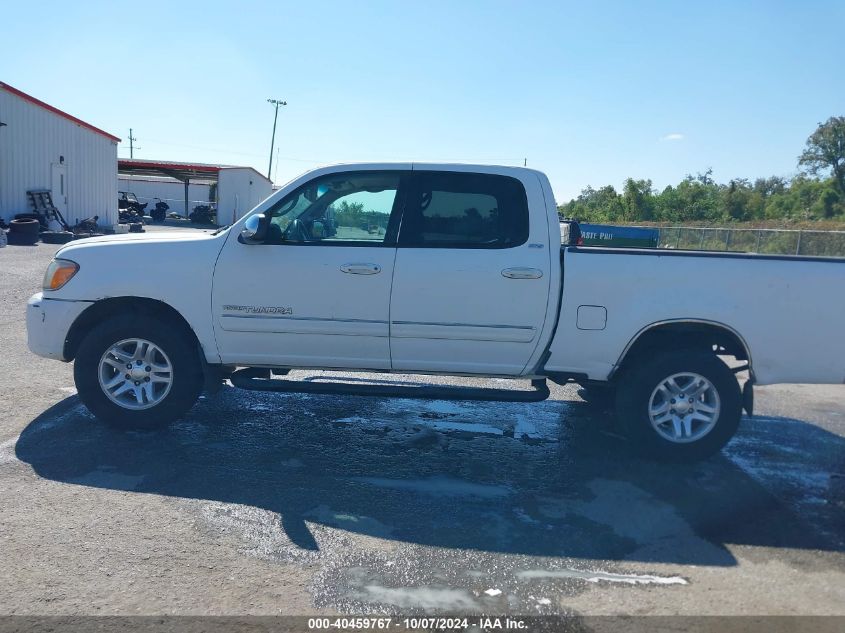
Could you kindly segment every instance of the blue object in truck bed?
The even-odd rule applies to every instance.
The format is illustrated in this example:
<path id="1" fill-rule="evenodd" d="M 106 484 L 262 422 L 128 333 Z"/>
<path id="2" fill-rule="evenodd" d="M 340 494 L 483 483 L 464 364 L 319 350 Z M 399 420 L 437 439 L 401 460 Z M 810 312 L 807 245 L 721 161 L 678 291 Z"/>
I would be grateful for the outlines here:
<path id="1" fill-rule="evenodd" d="M 658 228 L 632 227 L 581 223 L 580 227 L 583 238 L 583 245 L 590 246 L 631 247 L 644 248 L 654 248 L 658 247 L 659 233 Z"/>

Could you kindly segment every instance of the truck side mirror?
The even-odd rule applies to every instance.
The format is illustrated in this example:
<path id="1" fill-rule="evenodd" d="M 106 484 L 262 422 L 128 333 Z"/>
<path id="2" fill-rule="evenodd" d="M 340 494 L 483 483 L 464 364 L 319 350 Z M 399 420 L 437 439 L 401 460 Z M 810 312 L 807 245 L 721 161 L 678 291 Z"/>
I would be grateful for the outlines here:
<path id="1" fill-rule="evenodd" d="M 238 239 L 241 243 L 248 244 L 262 244 L 266 237 L 269 221 L 264 214 L 254 214 L 246 219 Z"/>

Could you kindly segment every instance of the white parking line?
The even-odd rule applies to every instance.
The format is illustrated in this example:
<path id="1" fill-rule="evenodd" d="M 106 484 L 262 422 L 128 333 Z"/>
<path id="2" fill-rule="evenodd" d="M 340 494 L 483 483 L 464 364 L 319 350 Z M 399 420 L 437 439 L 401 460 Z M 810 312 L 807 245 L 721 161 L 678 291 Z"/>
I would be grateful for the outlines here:
<path id="1" fill-rule="evenodd" d="M 679 576 L 673 576 L 667 577 L 651 575 L 621 574 L 599 571 L 567 569 L 559 570 L 529 570 L 517 572 L 517 577 L 525 580 L 538 579 L 567 578 L 580 579 L 587 582 L 596 583 L 604 581 L 609 582 L 641 585 L 648 584 L 671 585 L 687 585 L 689 581 Z"/>

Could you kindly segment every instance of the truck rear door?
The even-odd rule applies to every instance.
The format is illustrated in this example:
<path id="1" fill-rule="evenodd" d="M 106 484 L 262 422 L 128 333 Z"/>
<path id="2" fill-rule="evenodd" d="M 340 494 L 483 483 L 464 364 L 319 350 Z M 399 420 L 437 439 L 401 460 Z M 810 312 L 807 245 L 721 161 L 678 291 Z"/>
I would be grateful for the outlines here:
<path id="1" fill-rule="evenodd" d="M 549 237 L 542 188 L 532 173 L 526 171 L 524 179 L 501 174 L 454 171 L 420 171 L 415 168 L 410 181 L 399 234 L 390 306 L 391 364 L 394 370 L 520 375 L 537 347 L 545 320 L 550 293 Z M 543 209 L 539 221 L 530 221 L 529 208 Z"/>

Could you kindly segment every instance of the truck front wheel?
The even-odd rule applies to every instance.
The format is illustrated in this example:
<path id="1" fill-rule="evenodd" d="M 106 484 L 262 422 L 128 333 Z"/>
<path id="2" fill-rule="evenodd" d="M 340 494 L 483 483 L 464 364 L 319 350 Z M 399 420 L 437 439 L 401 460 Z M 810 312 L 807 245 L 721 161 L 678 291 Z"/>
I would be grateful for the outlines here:
<path id="1" fill-rule="evenodd" d="M 96 326 L 81 341 L 75 360 L 74 377 L 78 393 L 83 402 L 98 419 L 114 426 L 130 429 L 149 429 L 163 426 L 176 419 L 189 410 L 196 400 L 202 387 L 202 371 L 197 350 L 178 328 L 157 318 L 144 315 L 115 317 Z"/>
<path id="2" fill-rule="evenodd" d="M 741 416 L 742 399 L 738 383 L 732 371 L 714 354 L 697 350 L 680 350 L 655 354 L 625 369 L 619 380 L 616 398 L 617 414 L 629 436 L 643 452 L 654 458 L 671 461 L 692 461 L 705 458 L 719 451 L 731 438 L 737 430 Z"/>

